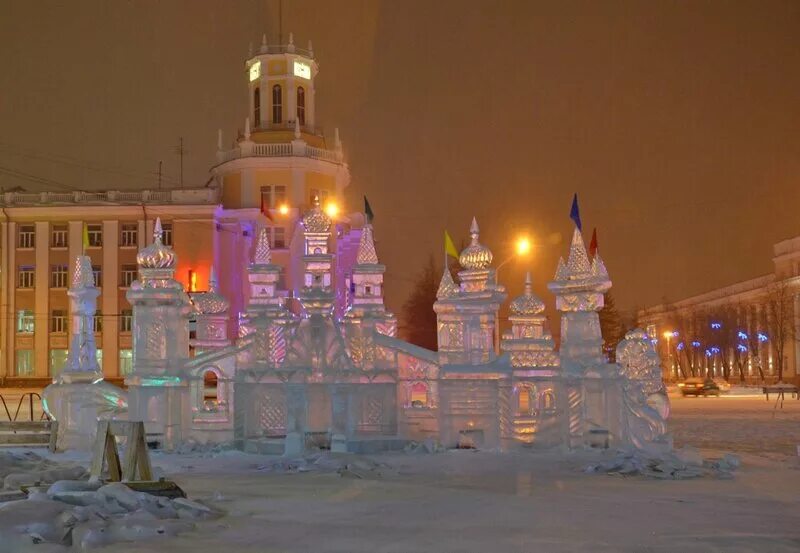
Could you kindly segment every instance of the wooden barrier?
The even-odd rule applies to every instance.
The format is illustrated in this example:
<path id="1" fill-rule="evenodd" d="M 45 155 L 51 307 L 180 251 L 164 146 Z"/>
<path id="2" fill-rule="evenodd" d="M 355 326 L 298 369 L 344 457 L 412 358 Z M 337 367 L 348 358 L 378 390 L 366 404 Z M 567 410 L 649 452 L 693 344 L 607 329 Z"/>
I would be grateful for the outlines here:
<path id="1" fill-rule="evenodd" d="M 0 421 L 0 446 L 28 446 L 47 447 L 52 452 L 56 452 L 57 433 L 58 425 L 57 421 L 45 421 Z"/>
<path id="2" fill-rule="evenodd" d="M 109 482 L 128 481 L 152 481 L 152 471 L 145 438 L 144 422 L 138 421 L 113 421 L 103 420 L 98 422 L 97 434 L 90 471 L 90 479 L 95 480 L 101 479 L 104 466 L 108 462 Z M 121 465 L 115 436 L 125 436 L 127 441 L 124 460 Z"/>

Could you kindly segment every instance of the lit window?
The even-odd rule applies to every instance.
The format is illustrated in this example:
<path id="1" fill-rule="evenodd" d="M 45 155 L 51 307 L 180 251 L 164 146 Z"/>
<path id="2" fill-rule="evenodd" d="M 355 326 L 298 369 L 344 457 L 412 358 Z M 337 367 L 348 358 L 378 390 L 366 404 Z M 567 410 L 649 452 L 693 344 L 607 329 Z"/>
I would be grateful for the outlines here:
<path id="1" fill-rule="evenodd" d="M 129 288 L 136 279 L 137 273 L 137 265 L 122 265 L 121 271 L 121 275 L 120 286 L 124 288 Z"/>
<path id="2" fill-rule="evenodd" d="M 162 223 L 162 232 L 163 230 L 162 239 L 162 243 L 166 246 L 172 247 L 173 243 L 173 227 L 171 223 Z"/>
<path id="3" fill-rule="evenodd" d="M 517 411 L 519 415 L 530 415 L 532 412 L 534 403 L 533 399 L 535 395 L 535 390 L 528 385 L 521 385 L 518 389 L 518 409 Z"/>
<path id="4" fill-rule="evenodd" d="M 33 376 L 35 371 L 34 356 L 34 351 L 31 349 L 21 349 L 16 351 L 16 376 Z"/>
<path id="5" fill-rule="evenodd" d="M 122 349 L 119 353 L 119 372 L 121 376 L 125 376 L 133 372 L 133 358 L 131 349 Z"/>
<path id="6" fill-rule="evenodd" d="M 411 406 L 420 408 L 428 406 L 428 385 L 422 382 L 417 382 L 412 384 L 411 389 L 410 402 Z"/>
<path id="7" fill-rule="evenodd" d="M 274 207 L 272 200 L 272 185 L 265 185 L 260 187 L 261 199 L 261 210 L 270 209 Z"/>
<path id="8" fill-rule="evenodd" d="M 32 310 L 17 310 L 17 333 L 33 333 L 35 326 L 35 321 L 34 314 Z"/>
<path id="9" fill-rule="evenodd" d="M 51 247 L 56 248 L 64 248 L 68 247 L 68 230 L 66 225 L 54 225 L 52 229 L 51 236 Z"/>
<path id="10" fill-rule="evenodd" d="M 102 247 L 102 224 L 88 224 L 87 227 L 88 243 L 89 247 Z"/>
<path id="11" fill-rule="evenodd" d="M 52 349 L 50 352 L 50 376 L 57 376 L 62 371 L 66 364 L 68 357 L 68 350 L 64 349 Z"/>
<path id="12" fill-rule="evenodd" d="M 260 126 L 261 117 L 260 112 L 260 88 L 256 87 L 253 94 L 254 94 L 253 101 L 254 99 L 254 122 L 257 127 Z"/>
<path id="13" fill-rule="evenodd" d="M 34 288 L 35 282 L 35 268 L 32 266 L 19 266 L 18 273 L 18 288 L 25 289 L 29 289 Z"/>
<path id="14" fill-rule="evenodd" d="M 35 247 L 35 225 L 20 225 L 18 235 L 18 248 L 23 249 L 31 249 Z"/>
<path id="15" fill-rule="evenodd" d="M 124 223 L 121 228 L 120 245 L 123 247 L 134 247 L 138 245 L 138 223 Z"/>
<path id="16" fill-rule="evenodd" d="M 132 319 L 133 317 L 132 310 L 122 310 L 120 318 L 120 332 L 126 333 L 130 333 L 132 328 Z"/>
<path id="17" fill-rule="evenodd" d="M 66 333 L 67 325 L 66 314 L 64 310 L 54 310 L 51 312 L 50 329 L 51 333 L 61 334 Z"/>
<path id="18" fill-rule="evenodd" d="M 51 268 L 51 275 L 50 284 L 51 288 L 66 288 L 68 279 L 68 269 L 66 265 L 52 265 Z"/>
<path id="19" fill-rule="evenodd" d="M 272 89 L 272 117 L 273 123 L 282 123 L 282 90 L 280 85 L 274 85 Z"/>
<path id="20" fill-rule="evenodd" d="M 303 87 L 297 87 L 297 116 L 299 124 L 305 126 L 305 92 Z"/>
<path id="21" fill-rule="evenodd" d="M 103 319 L 102 314 L 97 314 L 93 315 L 92 325 L 92 329 L 94 333 L 101 333 L 103 326 Z"/>

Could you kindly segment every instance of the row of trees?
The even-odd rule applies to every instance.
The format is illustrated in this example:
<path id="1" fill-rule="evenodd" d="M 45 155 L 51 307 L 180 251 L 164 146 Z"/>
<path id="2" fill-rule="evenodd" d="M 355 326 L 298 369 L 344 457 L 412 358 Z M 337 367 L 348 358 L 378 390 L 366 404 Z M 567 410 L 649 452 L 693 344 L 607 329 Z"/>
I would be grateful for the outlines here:
<path id="1" fill-rule="evenodd" d="M 669 308 L 664 320 L 663 333 L 656 338 L 664 344 L 665 360 L 668 366 L 673 366 L 680 377 L 710 376 L 714 367 L 721 369 L 721 376 L 727 380 L 734 376 L 744 381 L 750 366 L 756 371 L 762 381 L 767 377 L 770 348 L 772 353 L 772 371 L 780 382 L 783 378 L 788 347 L 793 347 L 795 335 L 794 293 L 786 282 L 775 282 L 768 287 L 764 296 L 753 302 L 732 301 L 712 308 Z"/>

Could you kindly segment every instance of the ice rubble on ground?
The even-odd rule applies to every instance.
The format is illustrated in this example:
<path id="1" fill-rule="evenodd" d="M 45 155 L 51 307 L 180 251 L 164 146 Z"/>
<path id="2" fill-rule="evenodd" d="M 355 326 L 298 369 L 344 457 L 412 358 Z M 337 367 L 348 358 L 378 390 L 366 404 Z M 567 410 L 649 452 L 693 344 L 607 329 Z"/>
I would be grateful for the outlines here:
<path id="1" fill-rule="evenodd" d="M 735 470 L 739 468 L 741 463 L 738 456 L 730 453 L 724 454 L 722 458 L 716 460 L 703 458 L 697 449 L 688 446 L 681 449 L 675 449 L 671 451 L 650 451 L 639 449 L 619 450 L 613 458 L 586 467 L 585 472 L 628 476 L 641 475 L 649 478 L 674 480 L 703 477 L 732 478 Z"/>
<path id="2" fill-rule="evenodd" d="M 65 551 L 84 551 L 115 543 L 155 539 L 173 536 L 194 529 L 195 522 L 220 517 L 222 512 L 202 503 L 182 498 L 171 499 L 134 491 L 121 483 L 106 484 L 81 479 L 87 476 L 84 468 L 76 465 L 65 465 L 46 460 L 33 453 L 0 452 L 0 472 L 6 489 L 17 489 L 22 485 L 30 485 L 28 499 L 12 501 L 0 504 L 0 542 L 4 553 L 29 552 L 32 545 L 37 545 L 36 551 L 48 552 Z"/>

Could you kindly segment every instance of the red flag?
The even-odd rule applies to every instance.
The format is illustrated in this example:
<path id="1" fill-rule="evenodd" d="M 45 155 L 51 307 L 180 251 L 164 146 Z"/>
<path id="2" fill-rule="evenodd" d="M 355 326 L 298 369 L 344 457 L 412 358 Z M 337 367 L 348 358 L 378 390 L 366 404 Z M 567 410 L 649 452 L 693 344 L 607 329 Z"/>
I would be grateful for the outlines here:
<path id="1" fill-rule="evenodd" d="M 270 212 L 269 207 L 265 202 L 266 198 L 262 195 L 261 200 L 261 205 L 260 210 L 263 215 L 271 222 L 275 222 Z"/>
<path id="2" fill-rule="evenodd" d="M 593 232 L 589 247 L 589 257 L 594 258 L 597 252 L 598 246 L 596 228 L 592 230 Z"/>

